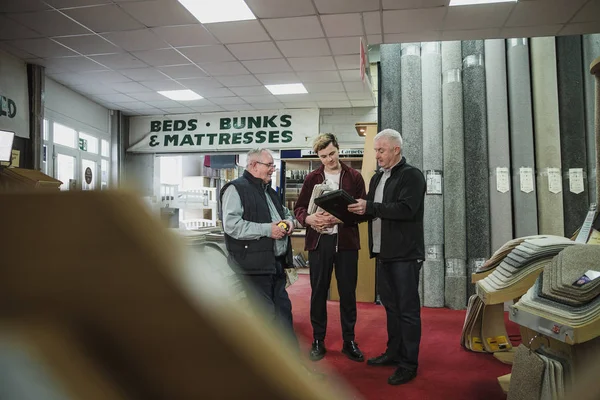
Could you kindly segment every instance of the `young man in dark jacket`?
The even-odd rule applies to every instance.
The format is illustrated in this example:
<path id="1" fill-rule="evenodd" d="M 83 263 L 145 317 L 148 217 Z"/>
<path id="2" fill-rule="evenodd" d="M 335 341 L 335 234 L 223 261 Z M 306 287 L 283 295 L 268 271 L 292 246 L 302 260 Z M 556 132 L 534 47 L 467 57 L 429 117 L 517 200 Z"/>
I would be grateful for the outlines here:
<path id="1" fill-rule="evenodd" d="M 366 194 L 364 180 L 359 172 L 339 161 L 339 146 L 333 134 L 322 134 L 316 138 L 313 148 L 322 163 L 321 167 L 307 175 L 294 210 L 296 218 L 306 229 L 305 250 L 309 251 L 310 280 L 312 292 L 310 313 L 314 340 L 310 353 L 311 360 L 316 361 L 322 359 L 326 352 L 324 341 L 326 335 L 327 315 L 326 303 L 334 264 L 340 298 L 340 311 L 343 340 L 342 352 L 352 360 L 362 362 L 365 358 L 355 342 L 354 328 L 356 323 L 356 294 L 358 263 L 358 251 L 360 247 L 358 225 L 346 225 L 328 213 L 321 211 L 308 215 L 308 208 L 314 185 L 326 183 L 332 190 L 343 189 L 355 198 L 364 198 Z"/>
<path id="2" fill-rule="evenodd" d="M 378 290 L 387 315 L 388 342 L 386 352 L 379 356 L 368 360 L 368 365 L 398 365 L 397 371 L 387 380 L 389 384 L 396 385 L 408 382 L 416 377 L 421 333 L 420 304 L 418 290 L 419 274 L 424 258 L 424 240 L 423 219 L 426 184 L 422 171 L 408 164 L 402 154 L 402 138 L 396 130 L 386 129 L 377 134 L 374 139 L 376 158 L 380 169 L 371 179 L 367 200 L 359 200 L 348 207 L 349 211 L 365 216 L 369 221 L 369 242 L 371 257 L 377 258 Z"/>

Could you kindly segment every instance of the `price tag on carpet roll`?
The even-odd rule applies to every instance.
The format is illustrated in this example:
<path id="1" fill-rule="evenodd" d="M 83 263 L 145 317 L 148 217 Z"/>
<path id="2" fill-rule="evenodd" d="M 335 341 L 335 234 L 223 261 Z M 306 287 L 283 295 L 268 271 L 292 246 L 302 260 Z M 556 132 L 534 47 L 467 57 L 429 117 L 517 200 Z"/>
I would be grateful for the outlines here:
<path id="1" fill-rule="evenodd" d="M 547 168 L 548 180 L 548 188 L 551 193 L 556 194 L 560 193 L 562 190 L 562 181 L 561 172 L 560 168 Z"/>
<path id="2" fill-rule="evenodd" d="M 507 193 L 510 189 L 510 179 L 509 168 L 505 167 L 496 167 L 496 177 L 497 191 L 501 193 Z"/>
<path id="3" fill-rule="evenodd" d="M 533 168 L 529 167 L 520 167 L 520 190 L 525 193 L 529 193 L 533 192 L 534 188 Z"/>
<path id="4" fill-rule="evenodd" d="M 575 194 L 581 194 L 584 190 L 583 168 L 570 168 L 569 171 L 569 191 Z"/>

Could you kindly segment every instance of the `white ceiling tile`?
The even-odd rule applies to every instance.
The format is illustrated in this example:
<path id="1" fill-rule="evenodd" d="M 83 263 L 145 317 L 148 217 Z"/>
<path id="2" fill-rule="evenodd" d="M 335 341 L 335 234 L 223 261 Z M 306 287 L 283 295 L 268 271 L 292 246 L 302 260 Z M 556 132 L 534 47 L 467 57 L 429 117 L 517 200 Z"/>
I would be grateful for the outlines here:
<path id="1" fill-rule="evenodd" d="M 312 4 L 312 0 L 246 0 L 246 3 L 253 12 L 256 17 L 261 18 L 273 18 L 290 17 L 312 15 L 316 14 L 316 11 Z"/>
<path id="2" fill-rule="evenodd" d="M 38 65 L 44 65 L 43 58 L 36 57 L 30 53 L 15 47 L 7 42 L 0 42 L 0 49 L 16 57 L 24 60 L 30 63 Z"/>
<path id="3" fill-rule="evenodd" d="M 210 97 L 210 101 L 218 105 L 232 105 L 243 104 L 247 104 L 244 100 L 238 97 Z"/>
<path id="4" fill-rule="evenodd" d="M 360 54 L 360 36 L 355 37 L 333 38 L 328 38 L 333 54 L 335 55 L 339 55 Z"/>
<path id="5" fill-rule="evenodd" d="M 325 32 L 328 37 L 357 36 L 363 35 L 363 26 L 360 13 L 356 13 L 354 14 L 342 14 L 322 15 L 321 18 Z"/>
<path id="6" fill-rule="evenodd" d="M 305 83 L 322 82 L 338 82 L 341 80 L 338 71 L 318 71 L 306 72 L 302 71 L 297 73 L 297 74 L 301 81 Z"/>
<path id="7" fill-rule="evenodd" d="M 171 100 L 166 97 L 162 95 L 158 94 L 162 99 L 163 100 L 150 101 L 146 101 L 147 104 L 153 107 L 160 108 L 160 109 L 181 107 L 182 106 L 179 102 L 172 100 Z"/>
<path id="8" fill-rule="evenodd" d="M 293 71 L 286 60 L 282 58 L 280 59 L 257 60 L 249 61 L 244 61 L 242 62 L 249 71 L 253 73 L 271 73 L 288 72 Z"/>
<path id="9" fill-rule="evenodd" d="M 122 50 L 100 36 L 93 34 L 89 34 L 87 35 L 83 35 L 60 37 L 53 38 L 54 40 L 73 50 L 82 54 L 83 55 L 118 53 L 122 52 Z"/>
<path id="10" fill-rule="evenodd" d="M 251 104 L 270 103 L 278 102 L 277 96 L 276 96 L 269 94 L 270 95 L 250 96 L 240 96 L 242 99 Z"/>
<path id="11" fill-rule="evenodd" d="M 153 28 L 152 31 L 174 47 L 190 46 L 209 45 L 218 44 L 218 40 L 202 25 L 197 23 L 192 25 L 170 26 L 164 26 Z"/>
<path id="12" fill-rule="evenodd" d="M 46 36 L 52 36 L 73 35 L 90 33 L 86 28 L 68 18 L 58 11 L 42 11 L 38 12 L 10 14 L 10 18 L 15 20 L 24 25 Z"/>
<path id="13" fill-rule="evenodd" d="M 375 45 L 383 43 L 383 40 L 382 35 L 378 34 L 374 34 L 376 35 L 367 35 L 367 43 L 370 45 Z"/>
<path id="14" fill-rule="evenodd" d="M 201 107 L 214 105 L 212 102 L 205 98 L 200 99 L 187 101 L 180 101 L 180 104 L 187 107 Z"/>
<path id="15" fill-rule="evenodd" d="M 274 44 L 270 42 L 262 42 L 238 44 L 231 44 L 226 46 L 229 50 L 237 59 L 242 61 L 247 60 L 254 60 L 263 59 L 280 58 L 282 55 Z"/>
<path id="16" fill-rule="evenodd" d="M 316 39 L 307 39 L 283 41 L 277 41 L 276 43 L 283 54 L 287 57 L 300 57 L 323 56 L 328 56 L 332 54 L 326 39 L 322 38 Z"/>
<path id="17" fill-rule="evenodd" d="M 152 93 L 151 89 L 148 88 L 136 82 L 119 82 L 108 85 L 110 86 L 119 92 L 124 93 L 129 95 L 141 93 Z M 140 100 L 137 97 L 136 100 Z"/>
<path id="18" fill-rule="evenodd" d="M 257 20 L 250 20 L 246 21 L 241 21 L 205 24 L 205 26 L 220 42 L 224 44 L 268 41 L 270 39 L 265 30 Z"/>
<path id="19" fill-rule="evenodd" d="M 66 85 L 81 85 L 93 83 L 93 81 L 88 78 L 76 73 L 70 72 L 65 72 L 63 73 L 56 73 L 48 74 L 49 77 L 58 82 L 62 83 Z"/>
<path id="20" fill-rule="evenodd" d="M 149 68 L 142 68 L 130 69 L 122 70 L 121 73 L 126 76 L 133 80 L 138 81 L 145 81 L 166 79 L 167 77 L 159 71 L 157 69 L 148 67 Z"/>
<path id="21" fill-rule="evenodd" d="M 318 71 L 337 70 L 333 57 L 304 57 L 302 58 L 288 58 L 288 60 L 292 66 L 296 71 Z"/>
<path id="22" fill-rule="evenodd" d="M 132 101 L 134 102 L 125 102 L 115 103 L 113 104 L 119 108 L 119 109 L 124 108 L 135 111 L 143 110 L 148 108 L 148 105 L 142 102 L 136 101 Z"/>
<path id="23" fill-rule="evenodd" d="M 134 55 L 143 61 L 152 66 L 156 66 L 157 67 L 162 66 L 181 65 L 189 63 L 189 60 L 183 56 L 177 51 L 173 49 L 160 49 L 156 50 L 152 50 L 140 51 L 133 52 Z"/>
<path id="24" fill-rule="evenodd" d="M 283 109 L 284 107 L 283 103 L 278 102 L 276 103 L 258 103 L 252 104 L 253 107 L 258 110 L 276 110 Z"/>
<path id="25" fill-rule="evenodd" d="M 294 109 L 313 108 L 317 108 L 318 104 L 315 102 L 286 102 L 284 104 L 286 108 Z M 285 101 L 285 99 L 281 99 L 283 100 Z"/>
<path id="26" fill-rule="evenodd" d="M 341 93 L 312 93 L 310 94 L 310 98 L 315 101 L 347 101 L 348 99 L 347 94 L 343 92 Z"/>
<path id="27" fill-rule="evenodd" d="M 202 96 L 206 98 L 218 98 L 233 97 L 236 95 L 228 89 L 223 87 L 221 88 L 201 88 L 195 89 L 196 92 Z"/>
<path id="28" fill-rule="evenodd" d="M 499 3 L 497 4 L 491 4 L 456 7 L 448 7 L 447 14 L 445 20 L 444 30 L 455 30 L 482 29 L 502 27 L 508 16 L 513 9 L 515 3 Z"/>
<path id="29" fill-rule="evenodd" d="M 573 23 L 565 25 L 563 29 L 559 31 L 558 35 L 575 35 L 590 34 L 597 33 L 599 30 L 598 26 L 598 22 L 588 22 L 584 23 Z"/>
<path id="30" fill-rule="evenodd" d="M 113 94 L 118 92 L 110 87 L 104 84 L 100 84 L 96 82 L 97 83 L 87 83 L 83 85 L 79 86 L 74 86 L 74 90 L 78 91 L 78 92 L 87 94 L 91 95 L 104 94 Z"/>
<path id="31" fill-rule="evenodd" d="M 322 14 L 328 14 L 341 13 L 358 12 L 373 11 L 379 9 L 379 0 L 315 0 L 315 4 L 318 10 Z"/>
<path id="32" fill-rule="evenodd" d="M 241 75 L 249 73 L 245 67 L 241 63 L 237 62 L 225 62 L 221 63 L 208 63 L 199 65 L 203 69 L 212 76 L 218 76 Z"/>
<path id="33" fill-rule="evenodd" d="M 197 66 L 193 64 L 186 64 L 188 65 L 170 66 L 157 68 L 162 72 L 168 76 L 174 79 L 206 77 L 206 73 Z"/>
<path id="34" fill-rule="evenodd" d="M 178 2 L 170 0 L 149 0 L 138 2 L 130 2 L 122 4 L 120 7 L 133 17 L 148 27 L 152 27 L 174 25 L 181 25 L 197 23 L 198 21 L 185 7 Z"/>
<path id="35" fill-rule="evenodd" d="M 197 77 L 199 78 L 178 79 L 178 82 L 183 85 L 190 88 L 221 88 L 222 84 L 215 79 L 210 77 Z"/>
<path id="36" fill-rule="evenodd" d="M 46 3 L 55 8 L 59 9 L 64 8 L 68 8 L 88 6 L 94 5 L 105 4 L 109 4 L 113 2 L 110 0 L 45 0 Z"/>
<path id="37" fill-rule="evenodd" d="M 256 109 L 252 106 L 248 104 L 241 104 L 237 105 L 229 105 L 223 106 L 224 109 L 228 111 L 245 111 L 254 110 Z"/>
<path id="38" fill-rule="evenodd" d="M 0 40 L 10 40 L 25 39 L 36 38 L 44 36 L 36 32 L 17 22 L 5 17 L 2 15 L 0 15 Z"/>
<path id="39" fill-rule="evenodd" d="M 282 102 L 312 102 L 311 95 L 307 93 L 308 94 L 296 94 L 282 95 L 278 96 L 279 100 Z"/>
<path id="40" fill-rule="evenodd" d="M 78 54 L 47 38 L 41 38 L 39 39 L 30 39 L 9 41 L 8 44 L 40 58 L 60 57 L 71 56 L 75 56 Z"/>
<path id="41" fill-rule="evenodd" d="M 54 58 L 46 59 L 45 64 L 47 68 L 51 68 L 62 69 L 74 72 L 107 70 L 107 68 L 99 64 L 88 58 L 81 56 L 76 56 L 72 57 L 68 57 Z"/>
<path id="42" fill-rule="evenodd" d="M 250 75 L 239 75 L 237 76 L 227 76 L 217 77 L 217 80 L 225 86 L 229 87 L 250 86 L 256 86 L 261 84 L 254 76 Z"/>
<path id="43" fill-rule="evenodd" d="M 362 91 L 370 92 L 371 89 L 370 89 L 368 85 L 362 83 L 362 81 L 357 81 L 359 82 L 344 82 L 344 86 L 345 86 L 347 92 L 364 92 Z"/>
<path id="44" fill-rule="evenodd" d="M 143 116 L 156 115 L 162 115 L 163 113 L 163 111 L 159 109 L 153 108 L 149 108 L 145 109 L 137 110 L 139 114 L 139 115 Z"/>
<path id="45" fill-rule="evenodd" d="M 124 82 L 131 82 L 130 79 L 117 72 L 113 71 L 93 71 L 89 72 L 85 72 L 81 73 L 81 75 L 89 78 L 93 82 L 107 83 Z"/>
<path id="46" fill-rule="evenodd" d="M 176 81 L 168 79 L 163 80 L 149 81 L 140 81 L 139 83 L 153 90 L 159 91 L 176 90 L 182 90 L 186 88 Z"/>
<path id="47" fill-rule="evenodd" d="M 274 74 L 255 74 L 256 78 L 258 78 L 262 83 L 266 85 L 279 84 L 294 83 L 298 83 L 299 79 L 295 73 L 276 73 Z"/>
<path id="48" fill-rule="evenodd" d="M 500 33 L 504 38 L 514 38 L 531 37 L 535 37 L 556 36 L 563 27 L 563 25 L 550 25 L 546 26 L 524 27 L 513 27 L 503 28 Z"/>
<path id="49" fill-rule="evenodd" d="M 506 22 L 505 27 L 516 27 L 538 25 L 549 25 L 565 23 L 571 19 L 585 0 L 547 0 L 543 1 L 522 1 L 517 3 L 514 10 Z"/>
<path id="50" fill-rule="evenodd" d="M 136 30 L 117 32 L 113 32 L 102 34 L 103 37 L 127 51 L 133 51 L 150 50 L 167 48 L 168 44 L 155 34 L 149 29 L 142 29 L 140 30 Z"/>
<path id="51" fill-rule="evenodd" d="M 374 11 L 376 12 L 371 12 L 363 13 L 363 21 L 366 33 L 369 34 L 378 34 L 382 33 L 381 20 L 382 16 L 379 11 Z"/>
<path id="52" fill-rule="evenodd" d="M 191 108 L 183 107 L 179 107 L 175 108 L 161 109 L 167 114 L 187 114 L 194 113 L 194 112 Z"/>
<path id="53" fill-rule="evenodd" d="M 108 67 L 108 68 L 120 70 L 120 69 L 139 68 L 148 67 L 145 63 L 132 55 L 128 53 L 122 53 L 118 54 L 112 54 L 89 56 L 94 60 Z"/>
<path id="54" fill-rule="evenodd" d="M 332 83 L 305 83 L 304 85 L 309 93 L 323 93 L 327 92 L 331 93 L 336 92 L 344 92 L 345 88 L 341 82 L 334 82 Z"/>
<path id="55" fill-rule="evenodd" d="M 448 0 L 382 0 L 382 7 L 384 10 L 395 9 L 409 9 L 424 8 L 439 7 L 443 7 L 448 5 Z"/>
<path id="56" fill-rule="evenodd" d="M 319 101 L 317 105 L 321 108 L 347 108 L 351 107 L 351 105 L 350 101 Z"/>
<path id="57" fill-rule="evenodd" d="M 375 104 L 374 100 L 351 100 L 351 103 L 352 107 L 373 107 L 376 105 Z"/>
<path id="58" fill-rule="evenodd" d="M 211 45 L 209 46 L 204 46 L 182 47 L 178 48 L 178 50 L 195 63 L 207 63 L 222 62 L 235 61 L 235 59 L 224 45 Z"/>
<path id="59" fill-rule="evenodd" d="M 412 32 L 420 32 L 441 29 L 446 12 L 446 8 L 434 8 L 430 9 L 396 10 L 383 12 L 383 30 L 385 34 Z"/>
<path id="60" fill-rule="evenodd" d="M 500 28 L 493 28 L 489 29 L 462 30 L 450 30 L 442 32 L 442 40 L 446 41 L 463 40 L 477 40 L 486 39 L 499 38 L 501 30 Z"/>
<path id="61" fill-rule="evenodd" d="M 600 21 L 600 0 L 591 0 L 580 10 L 570 22 L 581 22 Z M 596 32 L 600 31 L 597 24 Z"/>
<path id="62" fill-rule="evenodd" d="M 373 99 L 373 95 L 371 92 L 365 91 L 361 91 L 363 92 L 348 92 L 347 95 L 350 100 L 362 100 Z"/>
<path id="63" fill-rule="evenodd" d="M 441 31 L 429 31 L 425 32 L 406 33 L 400 34 L 384 34 L 384 43 L 388 44 L 393 43 L 408 43 L 417 42 L 424 41 L 422 42 L 431 41 L 436 41 L 440 40 L 441 36 Z"/>
<path id="64" fill-rule="evenodd" d="M 353 69 L 358 67 L 360 69 L 360 57 L 357 53 L 353 55 L 347 55 L 335 56 L 335 59 L 338 69 L 343 70 Z"/>
<path id="65" fill-rule="evenodd" d="M 129 96 L 137 100 L 146 102 L 151 101 L 159 101 L 164 99 L 165 97 L 164 96 L 159 94 L 155 91 L 147 91 L 149 92 L 129 93 L 128 94 Z M 153 89 L 147 88 L 148 90 L 152 90 Z"/>
<path id="66" fill-rule="evenodd" d="M 325 37 L 319 21 L 316 16 L 308 16 L 306 17 L 284 18 L 269 19 L 262 21 L 265 27 L 273 38 L 276 40 L 284 40 L 305 39 Z"/>
<path id="67" fill-rule="evenodd" d="M 137 101 L 136 100 L 124 94 L 119 93 L 115 94 L 101 94 L 93 96 L 101 100 L 106 101 L 113 103 L 133 102 Z"/>
<path id="68" fill-rule="evenodd" d="M 221 112 L 225 111 L 225 109 L 216 105 L 209 105 L 205 106 L 201 106 L 195 107 L 196 106 L 189 107 L 196 112 L 202 113 Z"/>
<path id="69" fill-rule="evenodd" d="M 19 12 L 40 11 L 49 9 L 48 5 L 39 0 L 22 0 L 18 1 L 4 1 L 2 4 L 2 12 L 7 13 Z"/>
<path id="70" fill-rule="evenodd" d="M 253 86 L 249 87 L 235 87 L 231 89 L 236 95 L 241 96 L 252 96 L 267 95 L 271 94 L 268 89 L 264 86 Z"/>
<path id="71" fill-rule="evenodd" d="M 360 69 L 354 69 L 352 70 L 342 70 L 340 71 L 340 75 L 342 79 L 342 81 L 347 82 L 357 81 L 361 81 L 360 73 Z"/>
<path id="72" fill-rule="evenodd" d="M 144 27 L 143 25 L 131 17 L 116 4 L 106 5 L 78 8 L 66 9 L 61 12 L 63 12 L 88 28 L 98 33 L 139 29 Z"/>

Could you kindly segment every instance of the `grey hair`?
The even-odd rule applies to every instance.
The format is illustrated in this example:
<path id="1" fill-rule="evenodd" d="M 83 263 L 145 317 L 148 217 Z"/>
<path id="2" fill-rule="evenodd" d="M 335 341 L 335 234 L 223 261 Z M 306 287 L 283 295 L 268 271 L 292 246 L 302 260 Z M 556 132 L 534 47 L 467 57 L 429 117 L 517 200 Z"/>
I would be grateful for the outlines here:
<path id="1" fill-rule="evenodd" d="M 264 152 L 271 154 L 269 150 L 265 148 L 255 148 L 250 150 L 247 154 L 247 161 L 246 165 L 248 168 L 252 162 L 259 161 L 259 160 L 261 156 Z"/>
<path id="2" fill-rule="evenodd" d="M 403 143 L 403 139 L 399 132 L 395 130 L 391 129 L 384 129 L 375 135 L 374 140 L 375 141 L 379 140 L 380 139 L 386 139 L 391 142 L 391 143 L 396 144 L 402 149 Z"/>

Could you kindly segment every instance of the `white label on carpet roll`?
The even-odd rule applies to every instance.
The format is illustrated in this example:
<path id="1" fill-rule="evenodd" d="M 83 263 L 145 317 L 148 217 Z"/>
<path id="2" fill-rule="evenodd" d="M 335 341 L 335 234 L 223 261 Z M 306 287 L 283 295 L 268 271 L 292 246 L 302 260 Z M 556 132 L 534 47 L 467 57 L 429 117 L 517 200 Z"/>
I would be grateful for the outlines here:
<path id="1" fill-rule="evenodd" d="M 442 175 L 441 171 L 429 170 L 426 171 L 427 183 L 427 195 L 442 195 Z"/>
<path id="2" fill-rule="evenodd" d="M 533 192 L 534 188 L 533 168 L 529 167 L 520 167 L 520 190 L 525 193 L 529 193 Z"/>
<path id="3" fill-rule="evenodd" d="M 570 191 L 575 194 L 579 194 L 583 192 L 584 188 L 583 169 L 581 168 L 570 168 L 569 171 L 569 181 Z"/>
<path id="4" fill-rule="evenodd" d="M 510 181 L 509 168 L 505 167 L 496 167 L 496 173 L 497 191 L 501 193 L 507 193 L 510 189 Z"/>
<path id="5" fill-rule="evenodd" d="M 547 168 L 548 178 L 548 187 L 550 192 L 556 194 L 560 193 L 562 190 L 562 180 L 560 168 Z"/>

